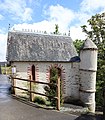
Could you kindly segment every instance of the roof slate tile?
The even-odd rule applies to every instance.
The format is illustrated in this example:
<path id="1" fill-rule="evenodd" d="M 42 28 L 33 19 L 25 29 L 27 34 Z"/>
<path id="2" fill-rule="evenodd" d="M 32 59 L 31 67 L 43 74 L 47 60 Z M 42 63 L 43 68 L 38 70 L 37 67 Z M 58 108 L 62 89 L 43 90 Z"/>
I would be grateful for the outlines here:
<path id="1" fill-rule="evenodd" d="M 24 32 L 9 32 L 8 34 L 7 51 L 7 60 L 10 61 L 70 61 L 71 58 L 75 56 L 77 56 L 77 54 L 76 50 L 74 46 L 71 38 L 67 36 L 52 35 L 40 34 Z"/>

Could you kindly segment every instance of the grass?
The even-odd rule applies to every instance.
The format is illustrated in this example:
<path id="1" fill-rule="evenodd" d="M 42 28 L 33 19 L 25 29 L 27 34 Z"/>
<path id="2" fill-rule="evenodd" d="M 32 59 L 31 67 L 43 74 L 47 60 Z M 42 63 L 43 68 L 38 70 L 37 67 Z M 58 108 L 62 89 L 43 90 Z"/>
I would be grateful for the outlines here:
<path id="1" fill-rule="evenodd" d="M 8 67 L 1 67 L 2 74 L 12 75 L 10 74 L 12 74 L 11 67 L 12 66 Z"/>
<path id="2" fill-rule="evenodd" d="M 46 100 L 43 98 L 39 96 L 37 96 L 34 98 L 34 102 L 39 103 L 37 104 L 45 105 L 46 104 Z"/>

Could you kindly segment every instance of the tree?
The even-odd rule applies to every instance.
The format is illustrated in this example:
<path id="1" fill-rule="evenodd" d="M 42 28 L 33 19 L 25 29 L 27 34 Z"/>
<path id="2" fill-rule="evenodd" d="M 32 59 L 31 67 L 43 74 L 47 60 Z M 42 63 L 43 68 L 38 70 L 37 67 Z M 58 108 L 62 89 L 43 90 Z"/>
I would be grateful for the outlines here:
<path id="1" fill-rule="evenodd" d="M 59 28 L 58 24 L 55 24 L 55 29 L 54 34 L 59 34 Z"/>
<path id="2" fill-rule="evenodd" d="M 82 45 L 84 41 L 76 39 L 77 40 L 73 41 L 73 43 L 75 47 L 78 54 L 79 54 L 80 50 L 80 48 Z"/>
<path id="3" fill-rule="evenodd" d="M 89 31 L 86 25 L 81 26 L 84 33 L 85 32 L 87 34 L 87 38 L 88 37 L 97 45 L 98 49 L 98 62 L 97 75 L 96 82 L 97 80 L 96 87 L 96 103 L 97 105 L 101 105 L 102 107 L 103 101 L 102 96 L 100 98 L 100 95 L 102 95 L 102 88 L 105 86 L 105 13 L 101 13 L 103 14 L 95 14 L 97 15 L 90 17 L 92 18 L 87 21 L 91 27 L 91 30 Z"/>

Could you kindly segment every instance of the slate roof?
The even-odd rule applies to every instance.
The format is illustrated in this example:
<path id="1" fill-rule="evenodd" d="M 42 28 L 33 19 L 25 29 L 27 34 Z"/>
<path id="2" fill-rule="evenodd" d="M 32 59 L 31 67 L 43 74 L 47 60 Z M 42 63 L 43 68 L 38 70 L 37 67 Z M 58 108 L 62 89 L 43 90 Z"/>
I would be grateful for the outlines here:
<path id="1" fill-rule="evenodd" d="M 52 35 L 40 34 L 24 32 L 14 32 L 12 31 L 8 33 L 7 51 L 7 61 L 70 61 L 71 58 L 77 56 L 77 54 L 76 50 L 74 46 L 71 38 L 67 36 Z"/>
<path id="2" fill-rule="evenodd" d="M 88 38 L 87 38 L 83 44 L 81 48 L 81 50 L 90 49 L 96 49 L 97 51 L 97 46 L 95 45 L 93 41 Z"/>

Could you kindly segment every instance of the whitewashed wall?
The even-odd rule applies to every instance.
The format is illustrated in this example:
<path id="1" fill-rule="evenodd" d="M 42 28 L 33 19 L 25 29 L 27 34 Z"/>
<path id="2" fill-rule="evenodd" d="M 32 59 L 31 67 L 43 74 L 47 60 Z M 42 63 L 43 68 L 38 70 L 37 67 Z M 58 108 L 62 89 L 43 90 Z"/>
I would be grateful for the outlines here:
<path id="1" fill-rule="evenodd" d="M 95 112 L 95 99 L 96 83 L 96 79 L 97 63 L 97 49 L 84 49 L 80 51 L 80 60 L 81 58 L 80 66 L 80 100 L 88 107 L 91 112 Z"/>
<path id="2" fill-rule="evenodd" d="M 30 71 L 29 71 L 31 66 L 34 65 L 35 65 L 35 72 L 36 80 L 39 81 L 45 82 L 49 82 L 49 72 L 52 66 L 53 66 L 57 67 L 61 69 L 61 73 L 62 85 L 63 96 L 69 99 L 79 99 L 79 63 L 58 63 L 42 62 L 15 62 L 12 64 L 16 66 L 16 71 L 17 77 L 22 78 L 28 79 L 28 77 L 30 73 Z M 27 86 L 27 82 L 21 83 L 23 84 L 19 83 L 22 81 L 19 81 L 15 83 L 19 86 L 27 87 L 25 86 Z M 36 92 L 43 92 L 43 85 L 38 85 Z M 16 94 L 21 94 L 19 93 L 21 92 L 16 90 Z"/>
<path id="3" fill-rule="evenodd" d="M 81 50 L 80 56 L 81 60 L 80 64 L 81 68 L 79 69 L 85 69 L 88 70 L 86 69 L 91 70 L 97 71 L 97 50 Z"/>

